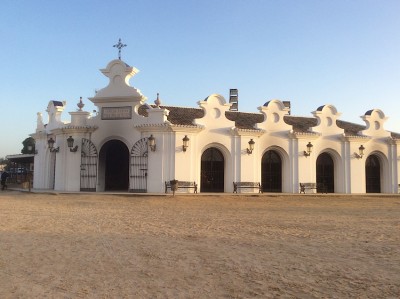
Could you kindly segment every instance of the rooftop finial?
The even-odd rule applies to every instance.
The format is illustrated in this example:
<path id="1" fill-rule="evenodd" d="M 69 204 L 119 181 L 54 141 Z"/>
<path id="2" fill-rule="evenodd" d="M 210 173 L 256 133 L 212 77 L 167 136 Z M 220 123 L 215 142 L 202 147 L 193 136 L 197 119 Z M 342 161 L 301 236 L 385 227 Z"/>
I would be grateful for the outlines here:
<path id="1" fill-rule="evenodd" d="M 159 93 L 157 93 L 157 98 L 154 102 L 158 108 L 161 104 L 161 100 L 159 98 Z"/>
<path id="2" fill-rule="evenodd" d="M 120 61 L 121 59 L 121 50 L 122 48 L 127 46 L 126 44 L 122 44 L 121 39 L 120 37 L 119 40 L 117 44 L 113 45 L 114 48 L 115 46 L 118 50 L 118 57 Z"/>
<path id="3" fill-rule="evenodd" d="M 82 98 L 81 96 L 80 99 L 80 100 L 78 104 L 77 105 L 79 109 L 79 111 L 82 111 L 82 109 L 85 105 L 84 103 L 83 105 Z"/>

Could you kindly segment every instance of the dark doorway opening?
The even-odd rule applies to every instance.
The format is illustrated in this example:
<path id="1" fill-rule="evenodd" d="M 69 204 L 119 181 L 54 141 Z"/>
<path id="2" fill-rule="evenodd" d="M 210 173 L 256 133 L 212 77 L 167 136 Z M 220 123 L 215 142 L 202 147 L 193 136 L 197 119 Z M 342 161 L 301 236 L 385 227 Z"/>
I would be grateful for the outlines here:
<path id="1" fill-rule="evenodd" d="M 129 150 L 123 142 L 116 140 L 112 140 L 103 145 L 101 155 L 104 150 L 105 164 L 105 191 L 128 191 L 129 187 Z"/>
<path id="2" fill-rule="evenodd" d="M 205 150 L 201 158 L 201 192 L 224 192 L 224 158 L 222 154 L 218 149 L 214 148 L 210 148 Z"/>
<path id="3" fill-rule="evenodd" d="M 276 151 L 270 150 L 263 155 L 261 169 L 262 167 L 262 186 L 263 192 L 282 192 L 282 163 L 281 159 L 279 155 Z"/>
<path id="4" fill-rule="evenodd" d="M 327 153 L 322 153 L 317 159 L 316 166 L 317 192 L 320 193 L 334 193 L 334 163 L 332 157 Z"/>
<path id="5" fill-rule="evenodd" d="M 380 171 L 381 167 L 380 166 L 380 162 L 378 156 L 374 155 L 370 155 L 366 160 L 365 172 L 366 174 L 366 193 L 381 193 L 381 182 Z"/>

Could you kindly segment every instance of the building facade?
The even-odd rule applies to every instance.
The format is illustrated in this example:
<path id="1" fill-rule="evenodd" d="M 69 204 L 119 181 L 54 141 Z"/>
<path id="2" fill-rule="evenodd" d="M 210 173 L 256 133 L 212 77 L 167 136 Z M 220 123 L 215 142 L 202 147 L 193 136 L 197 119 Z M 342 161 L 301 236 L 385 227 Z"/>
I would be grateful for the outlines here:
<path id="1" fill-rule="evenodd" d="M 228 102 L 220 95 L 214 94 L 199 102 L 197 108 L 178 107 L 163 105 L 157 97 L 155 104 L 149 105 L 140 91 L 129 84 L 129 79 L 139 71 L 120 60 L 113 60 L 101 71 L 109 80 L 109 85 L 99 91 L 90 99 L 97 107 L 97 113 L 93 115 L 83 109 L 84 105 L 80 100 L 77 111 L 69 112 L 71 119 L 67 124 L 61 118 L 66 102 L 50 101 L 47 108 L 48 120 L 44 123 L 42 114 L 38 113 L 36 132 L 31 135 L 36 141 L 36 152 L 34 160 L 34 188 L 62 191 L 89 191 L 164 192 L 165 182 L 173 179 L 196 182 L 200 192 L 233 192 L 233 182 L 260 182 L 264 192 L 299 193 L 301 183 L 317 187 L 307 192 L 349 193 L 398 193 L 399 164 L 398 153 L 400 135 L 383 129 L 387 117 L 380 109 L 369 110 L 361 117 L 365 126 L 340 120 L 340 115 L 335 106 L 329 104 L 318 107 L 310 117 L 291 116 L 289 104 L 273 99 L 257 109 L 260 113 L 243 113 L 231 108 L 233 104 Z M 180 189 L 181 192 L 193 192 L 192 189 Z M 255 192 L 250 188 L 238 192 Z"/>

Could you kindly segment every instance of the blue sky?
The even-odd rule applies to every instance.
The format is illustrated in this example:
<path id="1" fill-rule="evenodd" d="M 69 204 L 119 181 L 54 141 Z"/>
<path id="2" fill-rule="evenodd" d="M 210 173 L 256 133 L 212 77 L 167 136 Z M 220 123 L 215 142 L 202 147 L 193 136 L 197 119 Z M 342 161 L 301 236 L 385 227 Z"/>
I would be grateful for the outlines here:
<path id="1" fill-rule="evenodd" d="M 360 117 L 369 109 L 379 108 L 389 117 L 385 128 L 400 133 L 400 1 L 339 0 L 333 1 L 205 0 L 157 1 L 153 0 L 133 1 L 31 1 L 3 0 L 0 15 L 0 36 L 1 40 L 0 61 L 0 96 L 1 110 L 0 157 L 21 152 L 23 140 L 36 130 L 36 112 L 44 113 L 49 100 L 67 100 L 67 105 L 63 119 L 68 120 L 70 111 L 75 111 L 79 96 L 83 97 L 86 111 L 96 109 L 86 98 L 94 96 L 94 91 L 107 85 L 108 81 L 98 70 L 117 57 L 117 50 L 112 47 L 120 37 L 127 46 L 122 52 L 122 60 L 141 71 L 129 82 L 147 97 L 152 104 L 158 91 L 164 105 L 197 107 L 197 102 L 214 93 L 222 94 L 227 99 L 230 87 L 239 89 L 239 111 L 258 112 L 257 108 L 270 99 L 291 100 L 293 115 L 308 116 L 322 104 L 332 104 L 342 113 L 341 120 L 364 124 Z"/>

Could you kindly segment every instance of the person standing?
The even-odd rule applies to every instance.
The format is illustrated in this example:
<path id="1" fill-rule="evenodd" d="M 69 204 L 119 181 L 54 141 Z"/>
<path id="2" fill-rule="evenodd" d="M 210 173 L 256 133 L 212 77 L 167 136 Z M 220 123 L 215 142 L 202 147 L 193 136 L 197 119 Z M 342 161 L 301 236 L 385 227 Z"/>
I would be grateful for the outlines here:
<path id="1" fill-rule="evenodd" d="M 1 182 L 2 190 L 8 189 L 7 188 L 7 184 L 6 186 L 7 178 L 10 176 L 8 172 L 6 171 L 4 171 L 1 175 Z"/>

